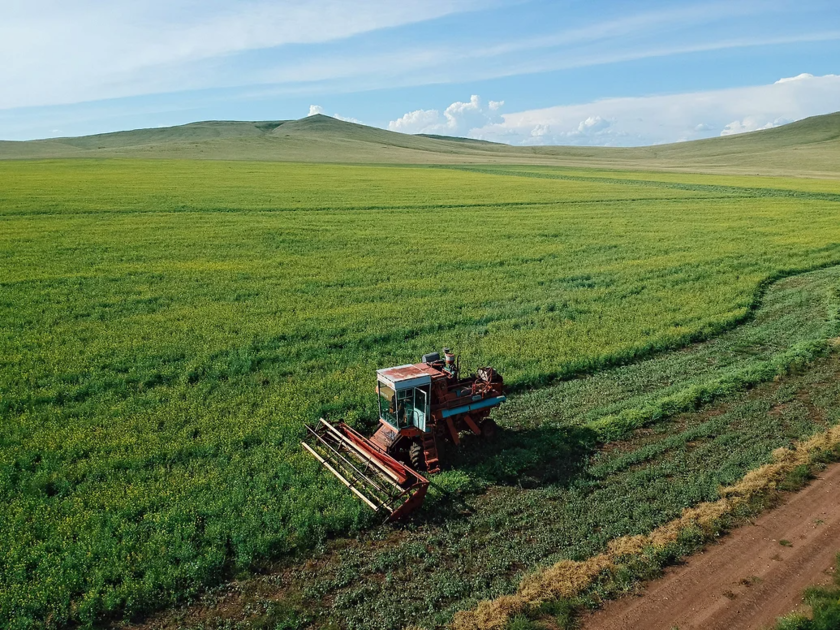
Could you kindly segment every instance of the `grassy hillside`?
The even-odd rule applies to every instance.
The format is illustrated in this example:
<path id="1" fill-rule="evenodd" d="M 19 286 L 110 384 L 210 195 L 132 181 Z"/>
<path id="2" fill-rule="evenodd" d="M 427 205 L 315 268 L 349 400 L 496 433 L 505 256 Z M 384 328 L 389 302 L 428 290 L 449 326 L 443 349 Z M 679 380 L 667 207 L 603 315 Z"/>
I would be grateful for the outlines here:
<path id="1" fill-rule="evenodd" d="M 447 156 L 493 155 L 497 152 L 509 153 L 510 147 L 489 143 L 464 142 L 460 140 L 407 135 L 338 120 L 322 115 L 314 115 L 300 120 L 259 122 L 212 121 L 158 129 L 146 129 L 81 137 L 27 142 L 0 142 L 0 158 L 37 157 L 126 157 L 244 159 L 331 162 L 383 162 L 428 163 L 441 160 L 448 161 Z"/>
<path id="2" fill-rule="evenodd" d="M 357 530 L 371 523 L 372 515 L 298 447 L 303 424 L 325 414 L 369 430 L 374 414 L 371 387 L 375 368 L 414 361 L 423 353 L 449 344 L 463 352 L 465 366 L 495 365 L 515 391 L 627 361 L 731 328 L 751 311 L 758 285 L 776 274 L 840 261 L 840 182 L 825 180 L 663 175 L 519 167 L 477 172 L 459 168 L 391 167 L 244 162 L 86 159 L 0 162 L 0 454 L 0 626 L 16 628 L 92 621 L 106 614 L 136 613 L 184 598 L 211 583 L 317 545 L 328 535 Z M 286 124 L 255 132 L 264 143 Z M 306 127 L 335 124 L 317 119 L 290 125 Z M 621 426 L 636 421 L 611 408 Z M 469 477 L 469 470 L 456 470 L 448 483 Z M 184 133 L 222 133 L 213 126 Z"/>
<path id="3" fill-rule="evenodd" d="M 718 170 L 722 172 L 767 173 L 781 174 L 785 171 L 835 176 L 840 174 L 840 112 L 832 114 L 813 117 L 779 127 L 755 132 L 683 143 L 628 149 L 615 149 L 610 157 L 623 163 L 636 162 L 647 167 L 666 168 L 670 166 L 690 165 L 698 170 Z M 563 154 L 563 149 L 547 148 L 540 150 L 547 154 Z M 593 158 L 598 157 L 597 151 L 590 154 Z"/>
<path id="4" fill-rule="evenodd" d="M 734 136 L 685 143 L 628 149 L 579 147 L 512 147 L 507 145 L 434 135 L 412 136 L 337 120 L 321 115 L 293 121 L 243 122 L 204 122 L 168 128 L 139 130 L 82 137 L 20 142 L 0 142 L 0 159 L 79 157 L 121 157 L 259 160 L 309 162 L 418 164 L 547 164 L 621 169 L 684 170 L 776 175 L 785 174 L 840 178 L 840 113 L 810 118 L 778 128 Z"/>

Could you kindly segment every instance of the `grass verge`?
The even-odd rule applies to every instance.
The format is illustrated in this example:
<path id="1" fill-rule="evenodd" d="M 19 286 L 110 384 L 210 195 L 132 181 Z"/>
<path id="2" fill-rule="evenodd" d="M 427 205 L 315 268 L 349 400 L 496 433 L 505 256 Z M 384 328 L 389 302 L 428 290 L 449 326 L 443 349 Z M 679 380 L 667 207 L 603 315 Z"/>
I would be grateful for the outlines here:
<path id="1" fill-rule="evenodd" d="M 774 461 L 748 473 L 739 483 L 720 489 L 721 499 L 688 508 L 677 518 L 656 529 L 649 534 L 617 538 L 610 543 L 606 552 L 582 561 L 564 560 L 524 578 L 515 594 L 480 603 L 474 610 L 457 613 L 452 625 L 454 630 L 501 630 L 523 625 L 524 621 L 551 615 L 556 616 L 558 608 L 569 626 L 573 623 L 574 609 L 625 593 L 633 583 L 654 577 L 665 567 L 695 552 L 725 531 L 773 505 L 784 490 L 794 490 L 806 483 L 812 468 L 840 459 L 840 427 L 836 426 L 790 448 L 781 448 L 773 453 Z"/>
<path id="2" fill-rule="evenodd" d="M 833 580 L 835 585 L 828 587 L 813 587 L 806 590 L 803 598 L 805 602 L 811 609 L 811 614 L 807 615 L 800 613 L 795 613 L 779 619 L 773 630 L 834 630 L 840 627 L 840 572 L 835 571 Z M 835 560 L 835 566 L 840 565 L 840 553 Z"/>

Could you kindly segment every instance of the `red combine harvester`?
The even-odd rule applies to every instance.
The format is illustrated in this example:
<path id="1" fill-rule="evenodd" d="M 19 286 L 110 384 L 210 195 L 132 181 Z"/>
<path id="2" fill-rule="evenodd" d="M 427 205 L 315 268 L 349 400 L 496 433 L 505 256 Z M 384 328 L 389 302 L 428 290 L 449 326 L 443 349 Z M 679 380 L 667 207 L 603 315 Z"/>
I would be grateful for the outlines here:
<path id="1" fill-rule="evenodd" d="M 317 426 L 307 426 L 307 441 L 301 444 L 308 451 L 373 510 L 386 512 L 391 521 L 404 517 L 422 504 L 429 482 L 420 472 L 434 473 L 440 471 L 438 445 L 444 440 L 459 445 L 462 431 L 492 439 L 496 431 L 496 424 L 488 415 L 505 400 L 502 377 L 491 367 L 481 368 L 473 375 L 461 379 L 459 359 L 445 348 L 442 359 L 439 353 L 425 354 L 421 363 L 377 370 L 377 385 L 380 427 L 369 440 L 342 422 L 333 425 L 322 418 Z"/>

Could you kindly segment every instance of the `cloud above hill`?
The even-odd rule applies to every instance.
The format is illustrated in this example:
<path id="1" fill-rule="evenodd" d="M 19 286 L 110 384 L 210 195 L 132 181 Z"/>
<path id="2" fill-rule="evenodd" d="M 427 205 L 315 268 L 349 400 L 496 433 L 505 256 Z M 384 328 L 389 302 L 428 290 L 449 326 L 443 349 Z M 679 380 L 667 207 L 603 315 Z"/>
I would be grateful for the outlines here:
<path id="1" fill-rule="evenodd" d="M 327 115 L 325 110 L 323 106 L 317 105 L 310 105 L 307 117 L 317 115 Z M 337 113 L 335 113 L 331 115 L 331 117 L 346 122 L 356 123 L 359 124 L 363 124 L 362 121 L 352 117 L 343 116 Z"/>
<path id="2" fill-rule="evenodd" d="M 417 110 L 407 113 L 400 118 L 389 123 L 388 128 L 393 131 L 414 134 L 439 134 L 457 136 L 466 134 L 474 129 L 497 123 L 502 123 L 503 119 L 499 112 L 504 103 L 503 101 L 489 101 L 486 106 L 479 95 L 472 95 L 468 102 L 455 102 L 448 106 L 442 113 L 437 110 Z"/>
<path id="3" fill-rule="evenodd" d="M 673 142 L 728 135 L 769 128 L 814 115 L 829 113 L 840 109 L 840 75 L 817 76 L 803 74 L 767 85 L 713 91 L 626 98 L 610 98 L 582 104 L 567 105 L 502 114 L 498 103 L 483 107 L 481 97 L 473 96 L 469 103 L 453 103 L 441 114 L 436 110 L 417 110 L 389 123 L 389 128 L 395 131 L 457 135 L 518 145 L 634 146 Z"/>

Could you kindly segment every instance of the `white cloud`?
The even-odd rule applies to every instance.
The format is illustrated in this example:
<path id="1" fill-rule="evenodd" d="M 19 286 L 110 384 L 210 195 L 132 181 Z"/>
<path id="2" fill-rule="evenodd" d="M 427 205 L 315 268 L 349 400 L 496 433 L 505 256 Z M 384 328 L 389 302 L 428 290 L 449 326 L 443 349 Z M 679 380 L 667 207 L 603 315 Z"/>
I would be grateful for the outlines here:
<path id="1" fill-rule="evenodd" d="M 537 124 L 531 131 L 531 136 L 537 138 L 547 136 L 551 134 L 551 129 L 550 125 Z"/>
<path id="2" fill-rule="evenodd" d="M 317 105 L 310 105 L 309 110 L 307 117 L 315 115 L 326 115 L 324 107 Z M 359 124 L 363 124 L 361 120 L 351 117 L 347 117 L 336 113 L 331 115 L 331 117 L 341 121 L 354 123 Z"/>
<path id="3" fill-rule="evenodd" d="M 584 134 L 591 133 L 596 133 L 610 127 L 610 121 L 604 120 L 601 116 L 597 115 L 595 117 L 591 116 L 578 124 L 578 133 Z"/>
<path id="4" fill-rule="evenodd" d="M 4 3 L 0 23 L 0 109 L 53 104 L 252 83 L 261 66 L 236 61 L 237 54 L 295 44 L 319 44 L 373 31 L 423 21 L 475 8 L 479 0 L 355 0 L 254 0 L 238 3 L 219 0 L 147 0 L 139 3 L 126 0 L 77 0 L 69 3 L 58 0 L 30 0 L 23 2 Z M 286 58 L 280 66 L 296 66 Z M 342 57 L 325 60 L 332 63 Z"/>
<path id="5" fill-rule="evenodd" d="M 802 73 L 794 77 L 784 78 L 780 79 L 775 83 L 778 84 L 789 83 L 789 82 L 806 80 L 815 78 L 813 74 L 807 73 Z M 827 76 L 833 76 L 832 74 Z"/>
<path id="6" fill-rule="evenodd" d="M 789 119 L 780 117 L 772 121 L 766 122 L 753 116 L 748 116 L 740 120 L 735 120 L 726 125 L 720 133 L 721 136 L 734 135 L 736 134 L 772 128 L 791 122 Z"/>
<path id="7" fill-rule="evenodd" d="M 412 134 L 413 133 L 422 133 L 431 128 L 441 125 L 441 116 L 439 110 L 426 110 L 420 109 L 408 113 L 396 120 L 389 122 L 388 128 L 393 131 Z"/>
<path id="8" fill-rule="evenodd" d="M 502 122 L 502 117 L 498 112 L 503 105 L 504 101 L 492 101 L 485 107 L 479 95 L 472 95 L 468 102 L 455 102 L 448 106 L 442 114 L 437 110 L 417 110 L 409 112 L 400 118 L 389 123 L 388 128 L 393 131 L 397 131 L 405 133 L 418 133 L 450 135 L 454 136 L 465 135 L 473 129 L 487 125 Z"/>
<path id="9" fill-rule="evenodd" d="M 335 118 L 342 121 L 347 122 L 358 124 L 364 124 L 361 120 L 351 117 L 346 117 L 336 113 L 332 116 Z"/>
<path id="10" fill-rule="evenodd" d="M 599 39 L 604 35 L 595 28 L 585 34 L 592 39 L 587 41 L 579 34 L 579 45 L 573 34 L 563 33 L 555 37 L 484 46 L 453 44 L 407 44 L 372 53 L 350 53 L 337 57 L 307 59 L 295 64 L 273 66 L 262 70 L 249 70 L 242 75 L 249 77 L 251 84 L 266 86 L 248 90 L 251 97 L 300 94 L 349 92 L 445 83 L 471 82 L 496 78 L 613 64 L 647 59 L 751 47 L 786 46 L 798 43 L 840 40 L 840 30 L 774 37 L 744 37 L 695 41 L 696 37 L 685 41 L 667 42 L 658 37 L 665 31 L 665 24 L 658 24 L 664 30 L 657 32 L 627 32 L 628 43 Z M 576 45 L 551 47 L 568 35 Z M 646 25 L 639 20 L 628 20 L 640 28 Z M 670 14 L 672 28 L 676 18 L 684 16 Z"/>
<path id="11" fill-rule="evenodd" d="M 504 114 L 501 121 L 470 128 L 466 135 L 476 138 L 522 145 L 572 144 L 577 145 L 632 146 L 674 142 L 765 129 L 810 116 L 837 111 L 840 107 L 840 75 L 813 76 L 801 75 L 790 79 L 784 79 L 769 85 L 680 94 L 606 99 L 583 104 L 568 105 Z"/>
<path id="12" fill-rule="evenodd" d="M 605 119 L 598 115 L 593 115 L 581 120 L 570 128 L 544 123 L 538 123 L 533 126 L 527 136 L 519 141 L 520 144 L 533 145 L 559 144 L 608 145 L 615 143 L 615 139 L 623 136 L 622 132 L 616 132 L 612 129 L 613 121 Z M 516 143 L 517 132 L 511 129 L 507 134 L 507 142 Z M 480 130 L 474 130 L 473 135 L 482 139 L 491 139 Z"/>

